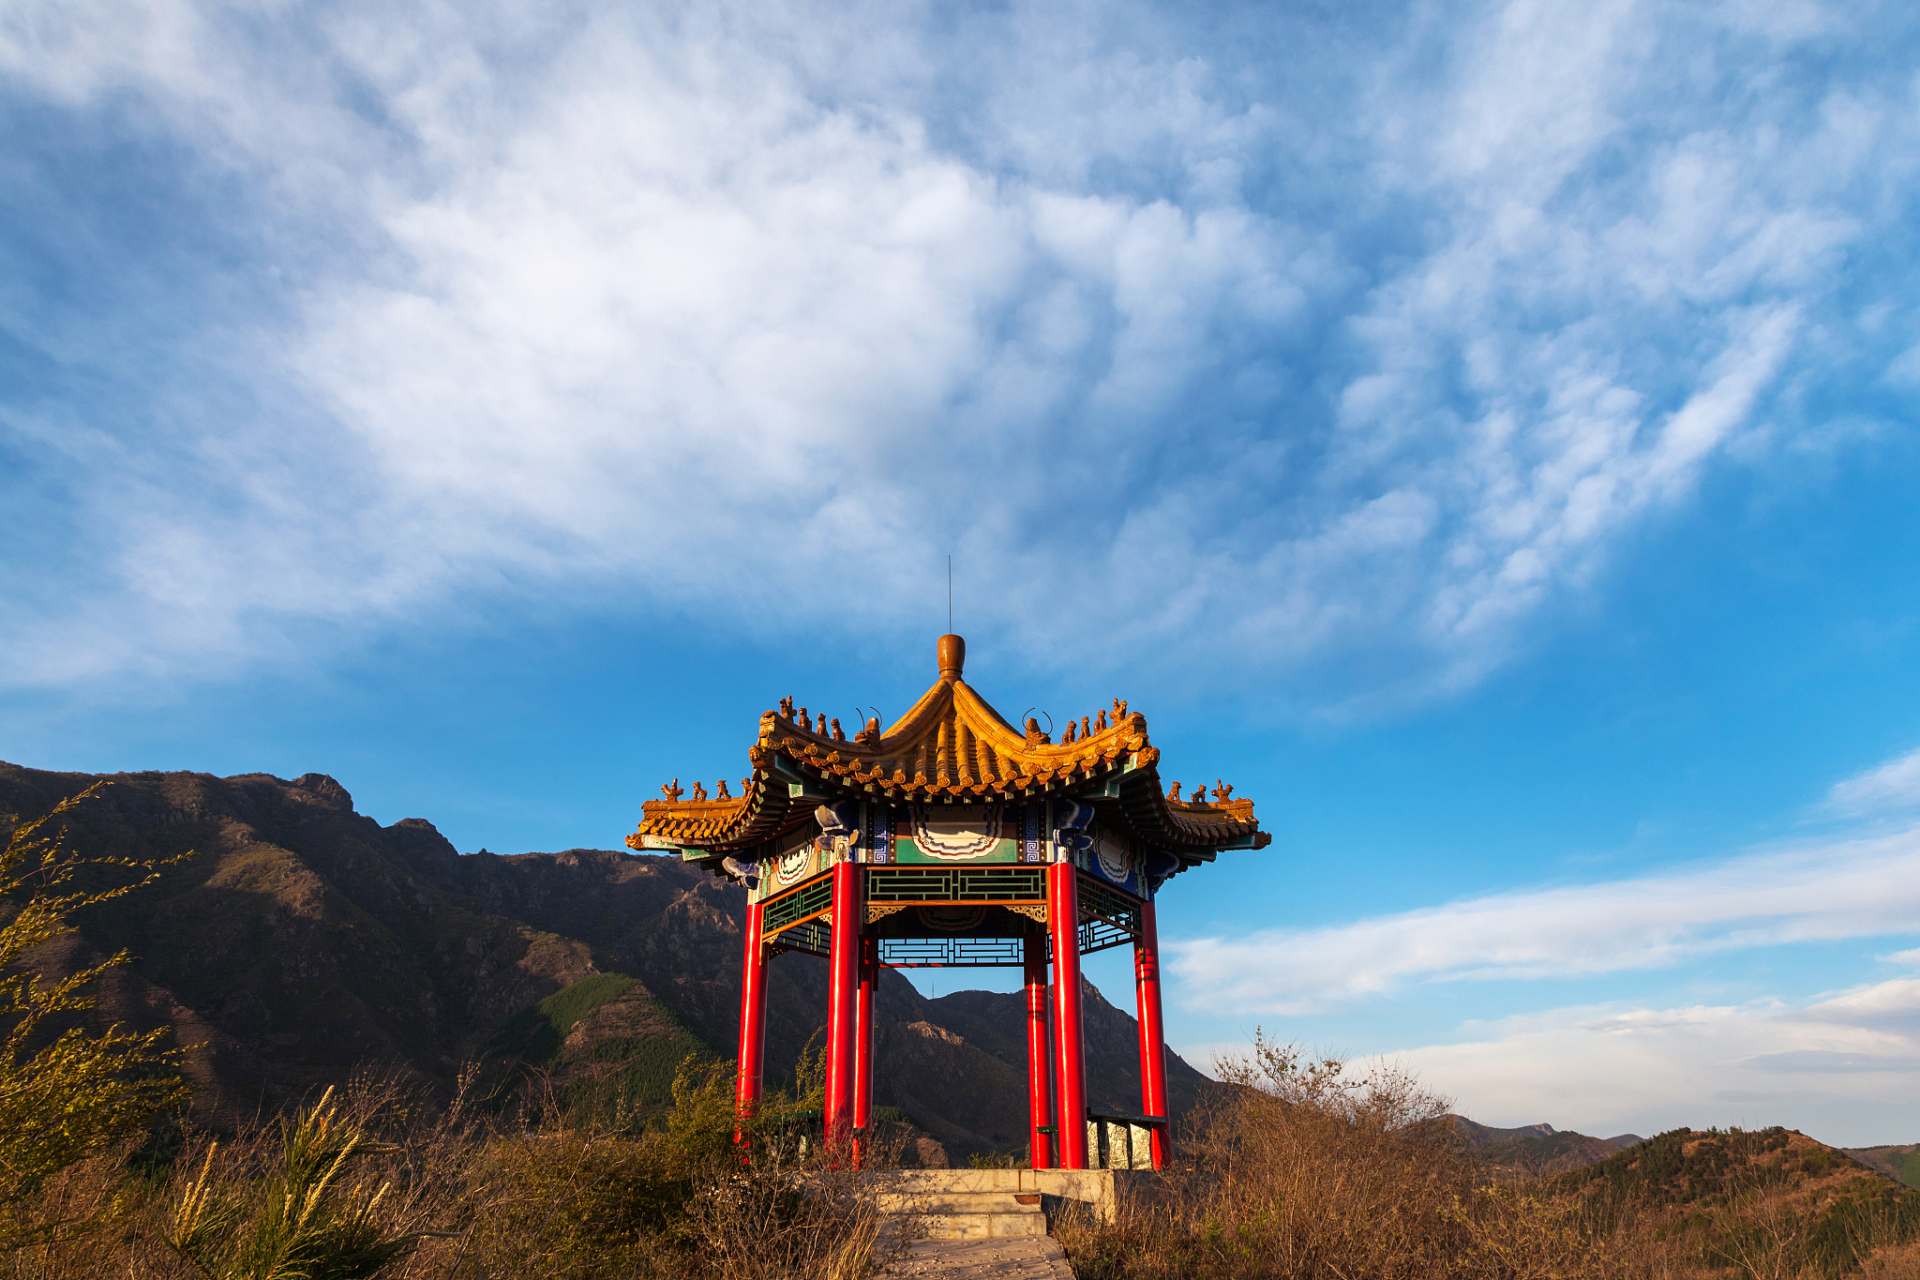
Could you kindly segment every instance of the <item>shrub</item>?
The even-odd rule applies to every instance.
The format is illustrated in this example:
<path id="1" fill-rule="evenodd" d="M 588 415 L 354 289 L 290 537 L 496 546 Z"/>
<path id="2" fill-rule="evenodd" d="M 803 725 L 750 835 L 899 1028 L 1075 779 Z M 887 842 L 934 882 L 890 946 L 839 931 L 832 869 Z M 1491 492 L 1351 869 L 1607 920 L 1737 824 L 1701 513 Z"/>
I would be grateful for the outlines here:
<path id="1" fill-rule="evenodd" d="M 805 1093 L 772 1095 L 747 1129 L 749 1159 L 736 1144 L 729 1067 L 688 1057 L 674 1079 L 675 1104 L 664 1125 L 649 1128 L 597 1106 L 570 1112 L 564 1094 L 536 1082 L 509 1111 L 470 1105 L 464 1088 L 445 1109 L 387 1078 L 365 1073 L 289 1117 L 218 1136 L 187 1127 L 177 1159 L 145 1176 L 122 1159 L 84 1161 L 50 1180 L 69 1205 L 99 1221 L 101 1205 L 119 1203 L 123 1211 L 103 1228 L 0 1255 L 0 1276 L 49 1280 L 131 1274 L 176 1280 L 469 1280 L 525 1276 L 553 1280 L 863 1280 L 883 1261 L 876 1179 L 823 1148 L 807 1118 L 816 1099 Z"/>
<path id="2" fill-rule="evenodd" d="M 1215 1064 L 1227 1088 L 1191 1123 L 1182 1140 L 1183 1164 L 1167 1174 L 1168 1195 L 1156 1202 L 1125 1205 L 1116 1223 L 1071 1222 L 1060 1231 L 1078 1276 L 1085 1280 L 1294 1277 L 1304 1280 L 1489 1280 L 1602 1275 L 1607 1261 L 1578 1221 L 1576 1207 L 1500 1186 L 1485 1175 L 1445 1120 L 1446 1101 L 1422 1089 L 1409 1074 L 1389 1067 L 1357 1078 L 1338 1059 L 1314 1059 L 1258 1036 L 1251 1057 Z"/>
<path id="3" fill-rule="evenodd" d="M 109 784 L 97 782 L 37 819 L 15 822 L 0 862 L 0 900 L 16 905 L 0 932 L 0 1109 L 0 1252 L 90 1229 L 117 1201 L 82 1210 L 70 1195 L 49 1195 L 48 1183 L 67 1170 L 140 1134 L 156 1114 L 183 1101 L 189 1089 L 175 1071 L 177 1052 L 158 1048 L 168 1032 L 129 1033 L 116 1025 L 101 1030 L 77 1021 L 95 1002 L 88 990 L 104 972 L 129 960 L 125 950 L 65 978 L 50 980 L 24 962 L 31 951 L 74 931 L 69 919 L 76 910 L 114 899 L 153 882 L 163 865 L 79 854 L 68 847 L 63 820 Z M 104 887 L 82 887 L 82 880 L 96 880 L 102 870 L 145 872 L 143 877 Z"/>
<path id="4" fill-rule="evenodd" d="M 353 1176 L 368 1157 L 392 1151 L 372 1141 L 363 1128 L 342 1115 L 330 1088 L 316 1104 L 281 1122 L 278 1166 L 267 1177 L 214 1179 L 218 1143 L 209 1145 L 198 1176 L 183 1189 L 164 1241 L 210 1280 L 367 1280 L 416 1247 L 420 1236 L 390 1222 L 383 1203 L 394 1189 L 390 1180 L 373 1184 Z"/>

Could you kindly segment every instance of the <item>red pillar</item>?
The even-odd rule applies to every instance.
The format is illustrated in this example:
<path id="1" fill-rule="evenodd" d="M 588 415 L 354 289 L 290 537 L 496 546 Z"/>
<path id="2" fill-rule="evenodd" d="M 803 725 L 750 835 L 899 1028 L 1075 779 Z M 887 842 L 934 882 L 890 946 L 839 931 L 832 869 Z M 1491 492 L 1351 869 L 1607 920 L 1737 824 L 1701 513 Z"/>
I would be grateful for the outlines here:
<path id="1" fill-rule="evenodd" d="M 833 1148 L 844 1146 L 851 1139 L 854 1093 L 854 1055 L 861 919 L 858 866 L 850 861 L 835 864 L 832 870 L 832 915 L 824 1106 L 827 1143 Z"/>
<path id="2" fill-rule="evenodd" d="M 744 946 L 735 1099 L 737 1117 L 743 1124 L 755 1111 L 762 1092 L 762 1068 L 765 1033 L 766 957 L 763 942 L 763 906 L 759 903 L 749 903 L 744 928 Z M 744 1132 L 736 1130 L 736 1141 L 744 1141 Z"/>
<path id="3" fill-rule="evenodd" d="M 863 1133 L 869 1127 L 871 1116 L 874 1026 L 873 1021 L 873 1003 L 878 981 L 878 938 L 866 935 L 861 939 L 859 961 L 859 980 L 855 1007 L 854 1066 L 852 1104 L 852 1128 Z M 863 1137 L 855 1137 L 854 1153 L 856 1168 L 864 1162 L 868 1141 Z"/>
<path id="4" fill-rule="evenodd" d="M 1055 1148 L 1056 1166 L 1069 1169 L 1087 1168 L 1085 1078 L 1083 1052 L 1081 985 L 1078 946 L 1077 868 L 1070 862 L 1055 862 L 1048 868 L 1049 927 L 1053 942 L 1054 966 L 1053 999 L 1053 1032 L 1058 1115 Z"/>
<path id="5" fill-rule="evenodd" d="M 1171 1121 L 1168 1106 L 1155 905 L 1149 900 L 1141 908 L 1141 933 L 1135 944 L 1137 1012 L 1143 1113 Z M 1152 1163 L 1155 1169 L 1164 1168 L 1170 1156 L 1170 1126 L 1159 1126 L 1151 1130 Z"/>
<path id="6" fill-rule="evenodd" d="M 1027 1040 L 1029 1081 L 1031 1165 L 1036 1169 L 1051 1168 L 1053 1160 L 1051 1136 L 1042 1130 L 1050 1126 L 1051 1107 L 1048 1054 L 1046 937 L 1030 934 L 1025 940 L 1025 982 L 1027 1006 Z"/>

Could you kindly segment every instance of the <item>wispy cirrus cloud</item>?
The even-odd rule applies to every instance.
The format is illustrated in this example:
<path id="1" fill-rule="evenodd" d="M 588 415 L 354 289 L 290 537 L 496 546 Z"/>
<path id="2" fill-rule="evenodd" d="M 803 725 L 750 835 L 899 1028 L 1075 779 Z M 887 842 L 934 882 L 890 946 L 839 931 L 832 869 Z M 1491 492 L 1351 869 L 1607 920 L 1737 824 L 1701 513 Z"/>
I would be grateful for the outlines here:
<path id="1" fill-rule="evenodd" d="M 123 305 L 89 301 L 90 278 L 141 246 L 49 157 L 10 224 L 82 228 L 39 246 L 86 287 L 14 290 L 0 323 L 50 369 L 90 371 L 78 408 L 53 373 L 7 401 L 0 425 L 104 571 L 76 604 L 36 599 L 5 622 L 12 681 L 55 685 L 106 672 L 224 669 L 474 596 L 532 594 L 550 608 L 698 606 L 739 626 L 770 625 L 757 603 L 796 580 L 849 586 L 793 599 L 778 623 L 881 628 L 943 550 L 994 570 L 981 621 L 1044 660 L 1066 614 L 1115 638 L 1115 651 L 1221 652 L 1267 670 L 1351 662 L 1385 676 L 1335 677 L 1335 698 L 1463 683 L 1502 659 L 1524 619 L 1589 577 L 1624 530 L 1685 500 L 1701 471 L 1738 441 L 1809 425 L 1779 390 L 1912 342 L 1853 324 L 1861 294 L 1907 296 L 1904 264 L 1869 277 L 1860 255 L 1902 219 L 1898 188 L 1920 155 L 1910 82 L 1864 55 L 1878 19 L 1815 8 L 1806 24 L 1757 23 L 1745 10 L 1506 4 L 1351 23 L 1294 14 L 1286 58 L 1244 38 L 1252 10 L 1217 31 L 1151 5 L 1077 12 L 1022 5 L 952 23 L 927 11 L 789 7 L 408 11 L 378 6 L 290 7 L 270 25 L 213 2 L 17 7 L 0 37 L 16 110 L 168 160 L 139 196 L 163 219 L 201 216 L 171 173 L 219 187 L 217 243 L 182 250 L 202 267 Z M 1793 71 L 1810 41 L 1864 52 Z M 100 447 L 62 452 L 76 412 Z M 1713 66 L 1669 51 L 1713 46 Z M 134 343 L 100 337 L 105 313 Z"/>
<path id="2" fill-rule="evenodd" d="M 1898 812 L 1920 806 L 1920 748 L 1834 784 L 1825 798 L 1825 807 L 1841 814 L 1857 817 Z"/>
<path id="3" fill-rule="evenodd" d="M 1551 978 L 1659 968 L 1705 954 L 1798 942 L 1920 933 L 1920 828 L 1885 837 L 1849 840 L 1733 858 L 1713 865 L 1610 882 L 1499 894 L 1341 925 L 1169 942 L 1170 967 L 1187 991 L 1219 1008 L 1278 1013 L 1314 1012 L 1432 982 Z"/>

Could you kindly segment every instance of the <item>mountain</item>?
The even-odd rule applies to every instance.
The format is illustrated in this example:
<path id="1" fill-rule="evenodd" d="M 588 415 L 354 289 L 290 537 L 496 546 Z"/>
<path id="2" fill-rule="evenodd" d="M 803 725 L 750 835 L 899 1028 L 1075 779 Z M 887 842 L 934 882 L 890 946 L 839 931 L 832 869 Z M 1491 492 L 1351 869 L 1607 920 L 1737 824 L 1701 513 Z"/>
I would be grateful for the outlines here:
<path id="1" fill-rule="evenodd" d="M 1862 1148 L 1844 1149 L 1846 1154 L 1867 1166 L 1907 1186 L 1920 1188 L 1920 1144 L 1893 1144 Z"/>
<path id="2" fill-rule="evenodd" d="M 81 914 L 77 933 L 34 958 L 46 972 L 63 975 L 124 947 L 135 957 L 104 980 L 99 1018 L 141 1028 L 170 1027 L 208 1113 L 229 1115 L 282 1106 L 367 1064 L 385 1064 L 444 1093 L 466 1062 L 541 1068 L 562 1084 L 612 1082 L 644 1101 L 664 1101 L 673 1070 L 689 1051 L 731 1059 L 736 1035 L 744 893 L 668 857 L 602 850 L 462 856 L 424 819 L 382 825 L 354 811 L 350 794 L 327 775 L 228 777 L 175 772 L 120 774 L 68 824 L 78 850 L 145 861 L 188 854 L 154 885 Z M 965 991 L 929 1001 L 896 972 L 884 971 L 876 999 L 875 1106 L 893 1107 L 957 1152 L 1021 1149 L 1026 1137 L 1024 997 Z M 767 1068 L 775 1083 L 790 1078 L 800 1052 L 825 1023 L 825 963 L 790 953 L 769 965 Z M 1134 1020 L 1085 987 L 1089 1096 L 1096 1109 L 1139 1110 Z M 36 816 L 97 779 L 0 763 L 0 814 Z M 1169 1052 L 1176 1115 L 1210 1086 L 1206 1078 Z"/>
<path id="3" fill-rule="evenodd" d="M 1457 1114 L 1450 1113 L 1443 1118 L 1471 1148 L 1478 1150 L 1515 1140 L 1522 1140 L 1550 1135 L 1556 1132 L 1552 1126 L 1544 1123 L 1510 1128 L 1500 1128 L 1483 1125 Z"/>
<path id="4" fill-rule="evenodd" d="M 1446 1116 L 1457 1134 L 1490 1166 L 1498 1170 L 1530 1176 L 1546 1176 L 1584 1168 L 1613 1156 L 1645 1140 L 1629 1133 L 1612 1139 L 1596 1138 L 1570 1131 L 1560 1131 L 1545 1123 L 1511 1128 L 1485 1126 L 1461 1116 Z"/>
<path id="5" fill-rule="evenodd" d="M 1901 1251 L 1910 1266 L 1912 1242 L 1920 1236 L 1920 1193 L 1893 1181 L 1841 1151 L 1796 1132 L 1775 1127 L 1756 1131 L 1671 1131 L 1582 1169 L 1561 1174 L 1547 1182 L 1546 1191 L 1572 1193 L 1584 1198 L 1589 1223 L 1635 1221 L 1644 1235 L 1697 1249 L 1701 1264 L 1714 1269 L 1733 1267 L 1744 1275 L 1842 1275 L 1854 1272 L 1876 1251 Z"/>

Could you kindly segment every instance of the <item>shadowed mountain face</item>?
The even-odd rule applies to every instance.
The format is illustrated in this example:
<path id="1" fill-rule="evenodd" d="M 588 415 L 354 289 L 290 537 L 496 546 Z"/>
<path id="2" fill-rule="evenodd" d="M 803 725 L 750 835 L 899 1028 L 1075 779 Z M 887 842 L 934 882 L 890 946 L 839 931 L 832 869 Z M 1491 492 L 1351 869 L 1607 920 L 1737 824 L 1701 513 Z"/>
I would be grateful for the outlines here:
<path id="1" fill-rule="evenodd" d="M 331 778 L 146 773 L 121 775 L 70 824 L 72 844 L 83 852 L 147 860 L 195 852 L 150 887 L 82 915 L 78 933 L 36 958 L 48 972 L 68 972 L 123 947 L 135 956 L 101 990 L 102 1020 L 173 1028 L 205 1108 L 219 1113 L 278 1107 L 367 1063 L 390 1064 L 444 1091 L 465 1061 L 520 1059 L 566 1078 L 646 1062 L 639 1086 L 652 1099 L 689 1049 L 731 1059 L 736 1039 L 744 894 L 670 858 L 606 851 L 461 856 L 428 822 L 411 818 L 386 827 L 354 812 L 349 794 Z M 927 1001 L 900 975 L 885 970 L 877 997 L 875 1105 L 896 1106 L 957 1150 L 1021 1149 L 1026 1137 L 1024 997 L 969 991 Z M 769 967 L 767 1069 L 776 1081 L 790 1076 L 798 1054 L 825 1021 L 825 964 L 809 956 L 781 955 Z M 1088 987 L 1085 1014 L 1091 1101 L 1097 1109 L 1140 1110 L 1135 1023 Z M 0 815 L 37 816 L 96 779 L 0 764 Z M 1176 1116 L 1209 1084 L 1173 1054 L 1168 1054 Z"/>

